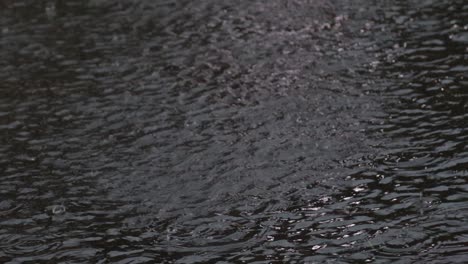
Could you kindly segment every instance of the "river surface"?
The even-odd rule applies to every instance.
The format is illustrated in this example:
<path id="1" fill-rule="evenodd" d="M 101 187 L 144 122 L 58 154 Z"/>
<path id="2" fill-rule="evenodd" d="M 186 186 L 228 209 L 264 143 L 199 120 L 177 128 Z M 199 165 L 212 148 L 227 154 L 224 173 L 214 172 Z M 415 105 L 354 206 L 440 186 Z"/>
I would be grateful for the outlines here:
<path id="1" fill-rule="evenodd" d="M 283 0 L 256 1 L 236 0 L 170 0 L 2 1 L 0 7 L 0 263 L 468 263 L 468 254 L 468 36 L 468 4 L 462 0 L 445 1 Z"/>

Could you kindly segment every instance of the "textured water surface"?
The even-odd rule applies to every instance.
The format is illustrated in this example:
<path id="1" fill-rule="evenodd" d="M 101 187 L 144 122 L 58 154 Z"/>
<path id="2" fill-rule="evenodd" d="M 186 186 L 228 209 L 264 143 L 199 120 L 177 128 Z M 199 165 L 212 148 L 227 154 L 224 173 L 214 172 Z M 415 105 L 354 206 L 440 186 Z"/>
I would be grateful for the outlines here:
<path id="1" fill-rule="evenodd" d="M 116 1 L 2 1 L 0 11 L 0 263 L 428 263 L 464 263 L 468 260 L 467 202 L 466 106 L 468 27 L 468 6 L 462 1 L 329 1 L 316 0 L 230 1 Z"/>

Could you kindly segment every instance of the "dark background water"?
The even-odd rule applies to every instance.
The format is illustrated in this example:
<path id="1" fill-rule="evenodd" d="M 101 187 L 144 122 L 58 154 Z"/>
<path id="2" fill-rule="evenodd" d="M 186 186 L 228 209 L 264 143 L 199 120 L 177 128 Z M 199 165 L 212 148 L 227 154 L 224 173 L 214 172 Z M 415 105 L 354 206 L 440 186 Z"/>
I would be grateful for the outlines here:
<path id="1" fill-rule="evenodd" d="M 13 263 L 451 263 L 468 261 L 467 202 L 468 198 L 466 136 L 467 77 L 468 5 L 462 1 L 321 1 L 317 0 L 229 1 L 95 1 L 0 1 L 0 262 Z"/>

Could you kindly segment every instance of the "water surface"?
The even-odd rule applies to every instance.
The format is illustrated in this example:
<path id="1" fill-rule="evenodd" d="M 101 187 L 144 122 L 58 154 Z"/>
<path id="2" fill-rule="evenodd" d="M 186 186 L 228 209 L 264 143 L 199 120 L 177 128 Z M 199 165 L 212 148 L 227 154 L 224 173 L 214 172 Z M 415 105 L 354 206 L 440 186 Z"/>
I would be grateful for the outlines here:
<path id="1" fill-rule="evenodd" d="M 461 1 L 352 1 L 210 1 L 103 1 L 5 1 L 1 5 L 0 94 L 0 261 L 7 263 L 244 263 L 466 263 L 467 240 L 466 221 L 466 113 L 468 6 Z"/>

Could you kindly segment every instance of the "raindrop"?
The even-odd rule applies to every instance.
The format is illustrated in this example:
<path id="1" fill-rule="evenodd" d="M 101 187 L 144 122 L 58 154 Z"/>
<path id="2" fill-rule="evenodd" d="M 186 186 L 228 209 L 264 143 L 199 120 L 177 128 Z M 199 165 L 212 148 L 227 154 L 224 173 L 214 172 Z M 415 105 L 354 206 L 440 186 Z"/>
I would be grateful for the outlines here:
<path id="1" fill-rule="evenodd" d="M 54 3 L 52 3 L 48 4 L 45 8 L 45 12 L 47 17 L 50 19 L 54 18 L 56 15 L 56 8 Z"/>

